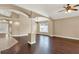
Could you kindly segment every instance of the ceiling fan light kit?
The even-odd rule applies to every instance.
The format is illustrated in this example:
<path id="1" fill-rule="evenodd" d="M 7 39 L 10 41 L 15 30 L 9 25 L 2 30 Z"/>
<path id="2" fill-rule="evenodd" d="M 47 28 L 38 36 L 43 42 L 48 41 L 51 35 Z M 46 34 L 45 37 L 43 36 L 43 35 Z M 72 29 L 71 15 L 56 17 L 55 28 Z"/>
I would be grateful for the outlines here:
<path id="1" fill-rule="evenodd" d="M 71 13 L 73 11 L 71 10 L 67 10 L 69 11 L 65 11 L 65 13 Z"/>

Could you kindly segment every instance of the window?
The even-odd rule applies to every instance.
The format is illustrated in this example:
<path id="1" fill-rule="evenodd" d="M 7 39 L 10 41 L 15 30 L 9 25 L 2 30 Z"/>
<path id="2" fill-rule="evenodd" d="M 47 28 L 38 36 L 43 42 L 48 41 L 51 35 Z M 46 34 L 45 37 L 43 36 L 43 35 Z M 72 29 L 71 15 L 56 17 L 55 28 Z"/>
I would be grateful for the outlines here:
<path id="1" fill-rule="evenodd" d="M 7 22 L 1 21 L 0 22 L 0 33 L 8 33 L 8 22 L 6 21 Z"/>
<path id="2" fill-rule="evenodd" d="M 46 22 L 41 22 L 43 23 L 39 23 L 40 28 L 40 32 L 48 32 L 48 23 Z"/>
<path id="3" fill-rule="evenodd" d="M 7 39 L 8 39 L 9 35 L 8 34 L 8 22 L 5 20 L 0 20 L 0 39 L 4 38 Z"/>

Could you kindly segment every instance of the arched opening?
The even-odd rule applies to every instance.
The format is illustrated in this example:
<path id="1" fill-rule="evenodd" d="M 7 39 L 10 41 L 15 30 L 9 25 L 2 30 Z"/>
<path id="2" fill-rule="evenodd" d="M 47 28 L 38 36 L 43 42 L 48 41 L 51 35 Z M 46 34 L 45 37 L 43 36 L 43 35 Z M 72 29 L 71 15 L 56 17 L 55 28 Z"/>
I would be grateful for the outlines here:
<path id="1" fill-rule="evenodd" d="M 2 5 L 2 7 L 0 4 L 0 9 L 1 7 L 0 12 L 0 39 L 1 37 L 0 42 L 0 51 L 2 51 L 10 48 L 15 45 L 15 44 L 19 42 L 20 41 L 18 41 L 13 37 L 17 37 L 26 36 L 28 35 L 29 32 L 30 34 L 30 26 L 29 22 L 30 22 L 29 18 L 29 14 L 25 13 L 24 12 L 23 10 L 18 8 L 16 10 L 15 8 L 17 7 L 13 6 L 9 6 L 5 5 L 6 6 Z"/>

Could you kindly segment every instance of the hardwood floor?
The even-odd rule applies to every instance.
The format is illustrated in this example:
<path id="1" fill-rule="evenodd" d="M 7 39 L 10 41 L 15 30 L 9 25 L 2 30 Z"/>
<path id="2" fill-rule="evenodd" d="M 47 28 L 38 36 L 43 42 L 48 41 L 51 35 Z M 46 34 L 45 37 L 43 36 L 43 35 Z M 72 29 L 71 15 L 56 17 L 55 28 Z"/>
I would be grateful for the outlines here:
<path id="1" fill-rule="evenodd" d="M 56 54 L 79 54 L 79 40 L 68 39 L 64 38 L 57 37 L 53 37 L 53 42 L 54 46 L 53 44 L 54 52 Z"/>
<path id="2" fill-rule="evenodd" d="M 28 44 L 24 42 L 27 42 L 22 40 L 26 38 L 27 37 L 23 38 L 25 37 L 19 37 L 15 39 L 19 41 L 19 43 L 18 43 L 9 49 L 6 50 L 1 52 L 3 54 L 17 54 L 15 53 L 20 54 L 49 54 L 53 52 L 51 51 L 53 51 L 51 47 L 53 47 L 52 44 L 52 39 L 49 39 L 51 38 L 47 36 L 43 36 L 37 35 L 36 42 L 38 43 L 31 45 Z"/>
<path id="3" fill-rule="evenodd" d="M 24 41 L 22 41 L 23 39 L 25 39 L 26 37 L 20 37 L 20 38 L 16 38 L 16 40 L 18 40 L 20 42 L 18 43 L 12 47 L 11 48 L 1 52 L 2 54 L 79 54 L 79 40 L 67 39 L 66 38 L 59 38 L 59 37 L 48 37 L 48 36 L 37 35 L 36 41 L 37 43 L 32 45 L 29 45 L 30 44 L 24 43 Z M 20 39 L 20 40 L 19 39 Z M 22 40 L 21 40 L 22 39 Z"/>

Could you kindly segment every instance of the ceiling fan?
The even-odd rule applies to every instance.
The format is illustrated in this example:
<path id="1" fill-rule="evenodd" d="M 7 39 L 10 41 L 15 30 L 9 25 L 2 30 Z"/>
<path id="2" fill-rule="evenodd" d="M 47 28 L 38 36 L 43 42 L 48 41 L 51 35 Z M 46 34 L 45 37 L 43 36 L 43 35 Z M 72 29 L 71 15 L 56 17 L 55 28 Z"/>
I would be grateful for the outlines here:
<path id="1" fill-rule="evenodd" d="M 65 9 L 63 10 L 58 11 L 60 12 L 65 11 L 66 13 L 74 11 L 78 11 L 78 9 L 74 8 L 79 6 L 79 4 L 75 5 L 70 4 L 66 4 L 63 8 Z"/>

